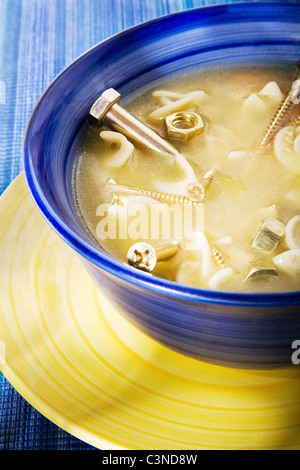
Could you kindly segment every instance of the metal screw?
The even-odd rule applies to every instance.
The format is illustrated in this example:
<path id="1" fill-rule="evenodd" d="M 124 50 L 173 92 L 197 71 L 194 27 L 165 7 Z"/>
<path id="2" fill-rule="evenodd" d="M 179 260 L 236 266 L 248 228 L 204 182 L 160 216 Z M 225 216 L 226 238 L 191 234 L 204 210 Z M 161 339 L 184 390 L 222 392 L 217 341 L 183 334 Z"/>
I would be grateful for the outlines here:
<path id="1" fill-rule="evenodd" d="M 300 96 L 300 59 L 297 64 L 298 69 L 293 81 L 280 105 L 272 119 L 268 127 L 260 144 L 260 148 L 262 149 L 266 148 L 271 141 L 279 130 L 283 120 L 292 107 L 300 102 L 299 98 Z"/>
<path id="2" fill-rule="evenodd" d="M 114 192 L 112 195 L 112 197 L 111 204 L 114 205 L 120 206 L 121 203 L 120 200 L 119 194 Z"/>
<path id="3" fill-rule="evenodd" d="M 217 265 L 222 269 L 228 267 L 224 257 L 219 248 L 216 244 L 214 239 L 213 238 L 210 234 L 206 234 L 209 244 L 211 248 L 213 257 Z"/>
<path id="4" fill-rule="evenodd" d="M 128 263 L 132 266 L 136 268 L 147 272 L 151 272 L 156 268 L 157 262 L 162 261 L 167 261 L 178 253 L 180 246 L 178 242 L 173 242 L 159 246 L 160 247 L 155 248 L 149 244 L 144 242 L 140 242 L 135 244 L 128 250 L 127 257 Z"/>
<path id="5" fill-rule="evenodd" d="M 296 126 L 300 126 L 300 116 L 299 116 L 293 120 L 289 125 Z"/>
<path id="6" fill-rule="evenodd" d="M 105 125 L 111 129 L 121 133 L 127 137 L 131 141 L 149 149 L 162 154 L 177 155 L 179 152 L 167 141 L 161 137 L 153 130 L 147 126 L 124 109 L 118 104 L 120 98 L 120 94 L 112 88 L 111 88 L 104 91 L 98 99 L 94 103 L 89 112 L 87 119 L 88 123 L 93 127 L 99 128 L 100 126 Z"/>
<path id="7" fill-rule="evenodd" d="M 220 267 L 222 269 L 227 267 L 227 265 L 224 258 L 222 254 L 218 249 L 219 248 L 214 247 L 212 250 L 213 256 L 216 262 Z"/>
<path id="8" fill-rule="evenodd" d="M 111 178 L 107 181 L 106 186 L 107 188 L 112 190 L 117 193 L 118 191 L 123 192 L 150 197 L 157 200 L 161 202 L 171 203 L 173 204 L 180 203 L 187 204 L 195 206 L 201 203 L 199 201 L 195 201 L 189 197 L 181 195 L 177 195 L 151 190 L 141 188 L 132 186 L 125 185 L 117 183 L 114 179 Z"/>
<path id="9" fill-rule="evenodd" d="M 196 202 L 200 203 L 204 198 L 206 194 L 206 191 L 210 185 L 216 174 L 216 170 L 212 169 L 207 172 L 199 182 L 195 182 L 191 183 L 187 186 L 186 193 L 188 198 L 195 202 Z"/>

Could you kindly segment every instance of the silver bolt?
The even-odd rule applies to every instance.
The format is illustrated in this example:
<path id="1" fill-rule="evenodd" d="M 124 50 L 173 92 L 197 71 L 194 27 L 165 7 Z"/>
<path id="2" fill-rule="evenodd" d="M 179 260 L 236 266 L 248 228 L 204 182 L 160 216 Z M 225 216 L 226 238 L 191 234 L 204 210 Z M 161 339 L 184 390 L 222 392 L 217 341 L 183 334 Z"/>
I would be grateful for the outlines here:
<path id="1" fill-rule="evenodd" d="M 178 242 L 173 242 L 166 244 L 160 246 L 156 248 L 145 242 L 139 242 L 130 247 L 127 254 L 127 259 L 129 264 L 134 267 L 141 270 L 148 272 L 152 272 L 156 266 L 159 261 L 166 261 L 176 255 L 179 250 L 180 246 Z"/>
<path id="2" fill-rule="evenodd" d="M 97 128 L 105 125 L 111 129 L 121 133 L 127 137 L 131 141 L 141 146 L 162 154 L 176 155 L 180 152 L 167 141 L 161 137 L 153 130 L 132 115 L 119 105 L 120 95 L 117 91 L 111 88 L 104 91 L 101 95 L 95 102 L 91 108 L 88 115 L 87 120 L 90 125 Z"/>

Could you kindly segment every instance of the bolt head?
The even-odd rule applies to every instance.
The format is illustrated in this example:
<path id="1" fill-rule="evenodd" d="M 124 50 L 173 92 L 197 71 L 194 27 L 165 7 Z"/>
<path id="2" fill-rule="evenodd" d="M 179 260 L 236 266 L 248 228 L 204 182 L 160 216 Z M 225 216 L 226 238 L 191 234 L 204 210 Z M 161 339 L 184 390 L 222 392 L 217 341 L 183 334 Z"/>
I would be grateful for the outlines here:
<path id="1" fill-rule="evenodd" d="M 204 199 L 205 195 L 205 189 L 201 183 L 196 181 L 189 184 L 188 185 L 186 189 L 186 196 L 194 202 L 200 202 Z"/>
<path id="2" fill-rule="evenodd" d="M 152 272 L 157 264 L 157 256 L 154 248 L 150 244 L 143 242 L 139 242 L 130 247 L 127 254 L 127 259 L 129 264 L 134 267 L 143 271 L 148 272 Z"/>
<path id="3" fill-rule="evenodd" d="M 114 104 L 118 102 L 120 98 L 120 94 L 112 88 L 111 88 L 104 91 L 99 98 L 95 101 L 90 110 L 87 119 L 89 124 L 93 127 L 99 128 L 102 124 L 102 122 L 107 113 L 111 108 Z"/>

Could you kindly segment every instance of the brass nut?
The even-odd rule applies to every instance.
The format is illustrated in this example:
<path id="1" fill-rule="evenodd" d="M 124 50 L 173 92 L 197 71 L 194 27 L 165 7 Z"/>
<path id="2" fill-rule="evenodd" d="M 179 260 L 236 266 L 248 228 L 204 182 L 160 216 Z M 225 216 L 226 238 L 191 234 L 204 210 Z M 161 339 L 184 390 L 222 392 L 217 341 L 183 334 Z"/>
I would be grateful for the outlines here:
<path id="1" fill-rule="evenodd" d="M 272 262 L 261 261 L 257 261 L 255 262 L 251 262 L 249 266 L 249 270 L 247 275 L 245 279 L 247 280 L 250 279 L 255 278 L 259 276 L 278 276 L 279 274 L 277 269 L 274 263 Z"/>
<path id="2" fill-rule="evenodd" d="M 187 141 L 187 140 L 196 136 L 204 132 L 204 123 L 202 118 L 199 114 L 192 112 L 184 111 L 180 111 L 168 115 L 165 119 L 165 123 L 168 136 L 173 138 Z"/>
<path id="3" fill-rule="evenodd" d="M 252 248 L 262 251 L 270 252 L 275 251 L 277 247 L 282 239 L 285 233 L 285 225 L 274 218 L 270 217 L 266 219 L 261 228 L 256 235 L 252 243 Z"/>

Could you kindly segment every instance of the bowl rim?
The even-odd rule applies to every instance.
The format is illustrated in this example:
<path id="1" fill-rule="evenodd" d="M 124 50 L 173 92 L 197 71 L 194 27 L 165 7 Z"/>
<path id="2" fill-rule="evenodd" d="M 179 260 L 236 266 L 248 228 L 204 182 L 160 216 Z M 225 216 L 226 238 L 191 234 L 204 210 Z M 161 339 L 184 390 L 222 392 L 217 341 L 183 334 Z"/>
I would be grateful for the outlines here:
<path id="1" fill-rule="evenodd" d="M 31 160 L 30 144 L 32 135 L 32 131 L 38 111 L 49 93 L 59 80 L 75 65 L 99 48 L 108 46 L 116 40 L 120 39 L 147 26 L 168 21 L 174 17 L 188 15 L 195 11 L 207 11 L 220 9 L 235 10 L 240 10 L 246 6 L 254 10 L 269 8 L 280 10 L 294 9 L 300 12 L 300 5 L 281 2 L 263 2 L 255 3 L 249 2 L 243 2 L 195 7 L 171 13 L 134 25 L 111 36 L 96 44 L 75 59 L 59 73 L 45 90 L 37 102 L 30 116 L 25 133 L 23 148 L 23 169 L 26 183 L 29 191 L 39 211 L 48 224 L 58 235 L 68 245 L 86 260 L 92 263 L 94 267 L 102 269 L 121 280 L 155 293 L 187 301 L 217 305 L 257 308 L 265 308 L 277 306 L 292 306 L 300 304 L 300 291 L 253 293 L 213 290 L 181 284 L 174 281 L 170 281 L 148 273 L 135 269 L 106 253 L 80 237 L 68 225 L 52 208 L 44 194 L 36 178 Z"/>

